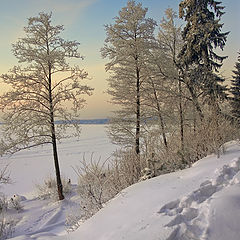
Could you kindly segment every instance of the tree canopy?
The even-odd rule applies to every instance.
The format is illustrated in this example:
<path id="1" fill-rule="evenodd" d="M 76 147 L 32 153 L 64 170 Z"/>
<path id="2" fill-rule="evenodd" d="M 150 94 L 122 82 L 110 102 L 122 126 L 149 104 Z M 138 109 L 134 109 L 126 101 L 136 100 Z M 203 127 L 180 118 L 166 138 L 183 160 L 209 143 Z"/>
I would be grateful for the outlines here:
<path id="1" fill-rule="evenodd" d="M 78 51 L 79 43 L 75 41 L 64 40 L 60 35 L 65 28 L 61 25 L 54 26 L 51 22 L 52 14 L 41 13 L 36 17 L 32 17 L 28 19 L 28 25 L 24 28 L 25 36 L 19 39 L 13 46 L 13 53 L 17 59 L 20 65 L 13 67 L 8 73 L 1 76 L 4 82 L 10 86 L 11 90 L 2 95 L 0 99 L 0 107 L 3 112 L 4 126 L 4 140 L 2 140 L 2 153 L 15 152 L 27 148 L 50 143 L 53 147 L 54 162 L 58 180 L 59 194 L 59 198 L 62 199 L 60 176 L 56 140 L 61 139 L 64 135 L 66 128 L 73 126 L 71 121 L 79 116 L 79 110 L 83 107 L 84 101 L 82 94 L 90 95 L 93 89 L 85 84 L 81 84 L 82 80 L 87 79 L 88 73 L 77 66 L 71 66 L 67 61 L 68 58 L 82 58 Z M 56 129 L 55 120 L 61 120 L 66 124 L 57 125 Z M 79 127 L 75 125 L 77 132 Z"/>

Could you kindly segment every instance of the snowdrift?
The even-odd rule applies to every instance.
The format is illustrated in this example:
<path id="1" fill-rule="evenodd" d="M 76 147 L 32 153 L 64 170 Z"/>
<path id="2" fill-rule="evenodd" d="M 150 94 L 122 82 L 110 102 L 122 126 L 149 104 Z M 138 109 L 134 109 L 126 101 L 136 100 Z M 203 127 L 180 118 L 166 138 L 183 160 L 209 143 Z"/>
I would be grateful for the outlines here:
<path id="1" fill-rule="evenodd" d="M 124 190 L 101 210 L 94 216 L 81 225 L 75 232 L 67 234 L 64 231 L 63 215 L 67 212 L 67 207 L 71 202 L 71 198 L 67 201 L 60 203 L 54 203 L 52 207 L 41 206 L 41 202 L 34 201 L 35 207 L 39 213 L 35 213 L 35 218 L 30 221 L 33 208 L 26 210 L 29 205 L 29 200 L 23 201 L 25 211 L 24 216 L 15 229 L 21 229 L 21 226 L 29 226 L 28 232 L 19 231 L 14 240 L 38 240 L 55 239 L 59 240 L 66 239 L 77 240 L 81 239 L 88 240 L 118 240 L 122 239 L 133 240 L 191 240 L 196 239 L 201 240 L 205 239 L 212 240 L 238 240 L 240 233 L 239 225 L 240 219 L 240 146 L 236 143 L 230 143 L 226 145 L 226 152 L 218 158 L 214 155 L 206 157 L 194 164 L 191 168 L 157 177 L 134 185 Z M 38 224 L 33 231 L 30 230 Z"/>

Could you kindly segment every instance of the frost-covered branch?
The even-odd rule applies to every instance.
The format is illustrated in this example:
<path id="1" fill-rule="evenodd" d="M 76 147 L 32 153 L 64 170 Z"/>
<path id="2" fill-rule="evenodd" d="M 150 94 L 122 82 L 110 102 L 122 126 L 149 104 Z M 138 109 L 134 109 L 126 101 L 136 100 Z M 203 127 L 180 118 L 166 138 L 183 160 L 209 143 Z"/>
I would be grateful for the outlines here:
<path id="1" fill-rule="evenodd" d="M 79 42 L 64 40 L 60 35 L 64 29 L 62 25 L 53 26 L 51 22 L 52 14 L 39 13 L 39 16 L 28 18 L 28 25 L 24 28 L 25 36 L 19 39 L 13 46 L 13 53 L 19 62 L 20 66 L 16 66 L 7 74 L 1 76 L 4 82 L 13 88 L 0 97 L 0 108 L 3 112 L 4 126 L 4 139 L 1 140 L 4 147 L 4 152 L 14 152 L 46 144 L 52 144 L 54 155 L 54 163 L 56 174 L 59 199 L 63 199 L 62 187 L 58 162 L 57 141 L 66 136 L 65 132 L 68 127 L 75 127 L 77 134 L 79 134 L 79 128 L 76 124 L 62 125 L 56 126 L 55 122 L 58 120 L 69 123 L 77 116 L 80 117 L 78 112 L 83 106 L 83 94 L 91 95 L 93 88 L 81 83 L 82 80 L 87 79 L 88 74 L 77 66 L 71 67 L 67 60 L 69 58 L 83 59 L 78 50 Z M 67 109 L 66 102 L 74 107 Z M 69 74 L 66 78 L 66 73 Z"/>

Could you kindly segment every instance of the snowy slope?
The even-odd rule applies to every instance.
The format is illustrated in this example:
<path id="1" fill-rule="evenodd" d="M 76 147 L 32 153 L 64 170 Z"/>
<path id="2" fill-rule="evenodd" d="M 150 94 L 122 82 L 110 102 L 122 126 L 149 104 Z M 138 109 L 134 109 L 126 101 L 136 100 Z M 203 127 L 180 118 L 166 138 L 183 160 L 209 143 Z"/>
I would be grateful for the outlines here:
<path id="1" fill-rule="evenodd" d="M 64 232 L 63 218 L 68 211 L 70 206 L 77 206 L 77 198 L 73 195 L 63 202 L 51 203 L 44 203 L 38 200 L 28 200 L 21 202 L 24 206 L 24 212 L 22 212 L 22 219 L 16 227 L 16 231 L 14 240 L 43 240 L 52 239 L 61 240 L 65 239 L 78 240 L 82 239 L 87 240 L 118 240 L 122 239 L 131 240 L 188 240 L 197 239 L 201 240 L 205 239 L 212 240 L 236 240 L 240 239 L 240 231 L 239 227 L 240 217 L 240 186 L 239 182 L 240 178 L 240 147 L 237 143 L 228 144 L 226 152 L 218 159 L 213 155 L 205 158 L 199 161 L 190 168 L 177 172 L 157 177 L 134 185 L 124 190 L 116 198 L 112 200 L 101 210 L 94 216 L 81 225 L 75 232 L 68 234 Z"/>
<path id="2" fill-rule="evenodd" d="M 240 164 L 239 159 L 240 155 L 239 146 L 234 145 L 229 147 L 226 154 L 222 156 L 218 159 L 214 156 L 205 158 L 195 164 L 192 168 L 158 177 L 135 185 L 127 189 L 91 219 L 85 223 L 71 236 L 70 240 L 75 240 L 79 239 L 90 240 L 96 239 L 101 240 L 108 240 L 112 239 L 116 240 L 125 239 L 138 240 L 142 239 L 155 240 L 162 240 L 201 239 L 235 240 L 239 239 L 240 229 L 235 227 L 240 220 L 239 208 L 235 211 L 235 207 L 240 205 L 240 197 L 239 172 Z M 228 205 L 233 202 L 234 205 Z M 221 216 L 225 216 L 224 220 Z"/>

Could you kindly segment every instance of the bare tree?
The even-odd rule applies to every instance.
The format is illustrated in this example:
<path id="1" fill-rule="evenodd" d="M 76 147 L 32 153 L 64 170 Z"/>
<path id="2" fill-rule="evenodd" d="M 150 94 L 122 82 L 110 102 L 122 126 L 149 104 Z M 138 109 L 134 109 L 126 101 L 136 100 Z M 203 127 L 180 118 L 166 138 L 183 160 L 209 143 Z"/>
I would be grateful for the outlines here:
<path id="1" fill-rule="evenodd" d="M 78 110 L 83 107 L 84 101 L 82 94 L 90 95 L 93 89 L 86 85 L 81 83 L 81 80 L 87 79 L 88 74 L 77 66 L 72 66 L 65 60 L 68 58 L 82 58 L 78 52 L 79 43 L 76 41 L 67 41 L 60 37 L 60 34 L 64 29 L 62 25 L 52 25 L 51 20 L 52 14 L 41 13 L 36 17 L 32 17 L 28 19 L 28 25 L 24 29 L 25 37 L 19 39 L 13 46 L 13 53 L 21 65 L 13 67 L 8 73 L 1 76 L 4 82 L 11 86 L 11 90 L 2 95 L 0 101 L 0 105 L 1 109 L 4 113 L 4 137 L 2 153 L 12 153 L 24 149 L 45 144 L 52 144 L 59 199 L 64 199 L 60 174 L 57 147 L 57 140 L 66 136 L 66 128 L 74 126 L 79 134 L 79 127 L 71 121 L 79 117 Z M 62 120 L 62 124 L 56 124 L 56 120 Z"/>

